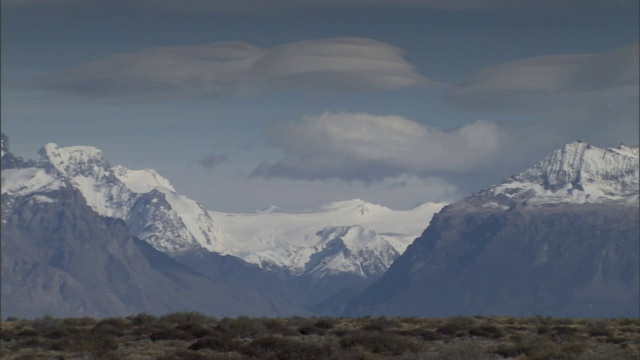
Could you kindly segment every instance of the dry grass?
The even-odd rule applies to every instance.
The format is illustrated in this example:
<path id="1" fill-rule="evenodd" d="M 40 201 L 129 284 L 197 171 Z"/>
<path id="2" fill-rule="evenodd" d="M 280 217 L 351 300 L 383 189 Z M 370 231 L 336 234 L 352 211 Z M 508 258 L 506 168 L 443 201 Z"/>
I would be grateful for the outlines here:
<path id="1" fill-rule="evenodd" d="M 639 359 L 640 341 L 640 319 L 569 319 L 537 317 L 527 318 L 501 317 L 399 318 L 374 317 L 360 318 L 250 318 L 246 317 L 218 319 L 195 313 L 174 313 L 159 317 L 143 314 L 126 318 L 90 319 L 57 319 L 49 317 L 32 320 L 8 319 L 0 323 L 0 353 L 3 359 L 196 359 L 294 359 L 298 360 L 311 359 L 480 359 L 589 359 Z"/>

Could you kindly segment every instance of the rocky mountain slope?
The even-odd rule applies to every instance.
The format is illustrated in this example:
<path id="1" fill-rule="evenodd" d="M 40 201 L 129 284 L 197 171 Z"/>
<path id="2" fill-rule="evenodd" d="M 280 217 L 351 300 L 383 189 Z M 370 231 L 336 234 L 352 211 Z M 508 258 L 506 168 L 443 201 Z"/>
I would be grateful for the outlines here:
<path id="1" fill-rule="evenodd" d="M 556 151 L 530 169 L 461 201 L 446 207 L 433 218 L 428 228 L 394 263 L 382 278 L 366 289 L 347 305 L 346 315 L 374 314 L 438 316 L 461 315 L 540 315 L 596 317 L 639 316 L 640 218 L 638 199 L 638 148 L 623 145 L 618 148 L 603 149 L 575 141 Z"/>
<path id="2" fill-rule="evenodd" d="M 207 277 L 177 262 L 148 244 L 132 236 L 122 220 L 101 216 L 89 207 L 83 194 L 65 179 L 53 177 L 41 168 L 22 168 L 8 167 L 2 169 L 3 191 L 2 195 L 1 266 L 0 291 L 2 316 L 38 317 L 47 314 L 57 316 L 109 316 L 133 314 L 143 312 L 160 314 L 172 311 L 200 311 L 221 316 L 248 315 L 281 315 L 272 303 L 253 289 Z"/>

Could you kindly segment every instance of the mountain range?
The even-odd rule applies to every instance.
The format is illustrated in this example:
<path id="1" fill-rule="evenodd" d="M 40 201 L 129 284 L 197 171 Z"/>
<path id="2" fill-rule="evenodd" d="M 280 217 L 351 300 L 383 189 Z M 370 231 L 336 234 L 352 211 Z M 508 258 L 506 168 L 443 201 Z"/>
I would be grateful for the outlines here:
<path id="1" fill-rule="evenodd" d="M 329 204 L 297 214 L 282 212 L 273 206 L 251 214 L 233 214 L 206 210 L 201 204 L 177 192 L 170 182 L 152 169 L 131 170 L 121 166 L 112 166 L 104 159 L 100 150 L 90 146 L 60 147 L 51 143 L 40 148 L 38 159 L 26 162 L 14 156 L 9 150 L 7 137 L 3 135 L 2 160 L 3 167 L 2 178 L 3 215 L 9 220 L 18 214 L 17 204 L 29 200 L 34 206 L 51 207 L 59 206 L 60 191 L 77 193 L 77 202 L 86 203 L 92 216 L 117 220 L 134 237 L 150 245 L 157 251 L 213 280 L 231 284 L 245 284 L 252 289 L 258 288 L 270 303 L 284 306 L 272 305 L 274 314 L 298 314 L 307 312 L 304 308 L 323 302 L 342 292 L 361 288 L 377 279 L 420 233 L 429 221 L 445 204 L 427 203 L 407 211 L 397 211 L 357 199 Z M 11 234 L 11 223 L 7 222 L 7 234 Z M 78 217 L 89 216 L 83 211 Z"/>
<path id="2" fill-rule="evenodd" d="M 96 147 L 43 145 L 38 159 L 25 161 L 9 152 L 9 139 L 2 134 L 2 315 L 35 316 L 44 314 L 108 316 L 139 312 L 159 313 L 182 310 L 197 310 L 220 316 L 235 315 L 289 316 L 294 315 L 409 315 L 442 316 L 465 314 L 482 315 L 639 316 L 639 280 L 638 147 L 625 146 L 603 149 L 580 142 L 569 143 L 529 169 L 453 204 L 427 203 L 410 210 L 398 211 L 357 199 L 332 203 L 298 213 L 287 213 L 272 205 L 254 213 L 238 214 L 207 210 L 198 202 L 178 193 L 169 181 L 152 169 L 135 170 L 110 165 Z"/>

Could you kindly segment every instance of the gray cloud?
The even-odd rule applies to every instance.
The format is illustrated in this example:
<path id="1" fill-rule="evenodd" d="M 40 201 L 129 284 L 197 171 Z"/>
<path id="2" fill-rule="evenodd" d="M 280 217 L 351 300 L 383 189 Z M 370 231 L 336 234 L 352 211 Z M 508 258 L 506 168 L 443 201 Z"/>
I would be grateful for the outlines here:
<path id="1" fill-rule="evenodd" d="M 225 42 L 194 46 L 153 48 L 126 54 L 115 55 L 36 79 L 30 86 L 73 96 L 109 100 L 123 100 L 128 101 L 185 98 L 213 98 L 236 95 L 249 95 L 261 92 L 294 88 L 310 90 L 341 91 L 370 91 L 442 85 L 428 80 L 416 72 L 415 68 L 403 59 L 403 51 L 386 43 L 362 38 L 335 38 L 329 39 L 294 42 L 268 49 L 260 48 L 244 42 Z"/>
<path id="2" fill-rule="evenodd" d="M 459 86 L 449 88 L 447 99 L 449 103 L 458 108 L 471 111 L 530 113 L 547 112 L 551 109 L 578 108 L 598 102 L 606 102 L 633 101 L 637 104 L 639 80 L 639 48 L 637 43 L 623 48 L 600 54 L 584 55 L 560 55 L 536 57 L 497 65 L 474 72 Z"/>
<path id="3" fill-rule="evenodd" d="M 198 163 L 199 164 L 206 169 L 211 169 L 227 161 L 229 158 L 228 154 L 224 153 L 225 154 L 216 155 L 216 154 L 208 156 L 199 160 Z"/>

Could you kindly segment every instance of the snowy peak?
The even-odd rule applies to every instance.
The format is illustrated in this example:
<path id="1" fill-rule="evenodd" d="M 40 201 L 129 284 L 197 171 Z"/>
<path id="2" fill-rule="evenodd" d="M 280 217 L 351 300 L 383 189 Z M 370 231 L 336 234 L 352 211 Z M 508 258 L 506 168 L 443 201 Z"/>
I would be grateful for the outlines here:
<path id="1" fill-rule="evenodd" d="M 570 186 L 577 189 L 583 189 L 587 186 L 592 185 L 600 187 L 605 193 L 610 195 L 625 194 L 629 192 L 637 192 L 638 166 L 638 148 L 627 147 L 601 149 L 582 142 L 573 142 L 554 152 L 532 168 L 520 174 L 519 177 L 525 180 L 541 182 L 546 189 L 554 191 Z M 635 187 L 631 187 L 635 178 Z"/>
<path id="2" fill-rule="evenodd" d="M 499 185 L 491 187 L 481 193 L 481 197 L 491 197 L 500 206 L 515 202 L 527 205 L 537 205 L 555 203 L 607 203 L 638 204 L 640 164 L 639 166 L 638 148 L 622 145 L 617 148 L 600 148 L 578 141 L 566 145 L 561 149 L 556 150 L 531 168 L 507 180 Z"/>
<path id="3" fill-rule="evenodd" d="M 105 169 L 109 168 L 108 162 L 103 159 L 101 150 L 91 146 L 82 146 L 60 147 L 53 143 L 49 143 L 42 147 L 39 152 L 40 156 L 39 162 L 44 165 L 50 165 L 63 176 L 71 177 L 78 176 L 94 176 L 103 174 Z"/>
<path id="4" fill-rule="evenodd" d="M 154 170 L 153 169 L 131 170 L 122 166 L 117 165 L 112 168 L 116 177 L 129 189 L 133 192 L 141 194 L 149 192 L 157 188 L 164 189 L 172 192 L 176 192 L 169 180 L 163 177 Z"/>

